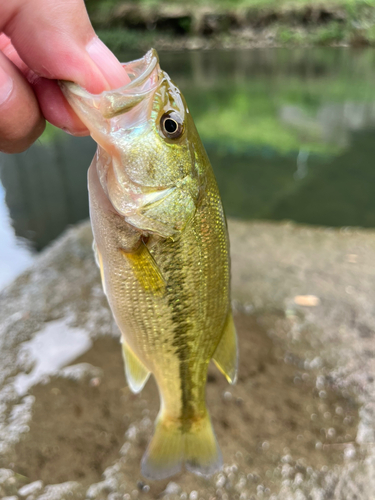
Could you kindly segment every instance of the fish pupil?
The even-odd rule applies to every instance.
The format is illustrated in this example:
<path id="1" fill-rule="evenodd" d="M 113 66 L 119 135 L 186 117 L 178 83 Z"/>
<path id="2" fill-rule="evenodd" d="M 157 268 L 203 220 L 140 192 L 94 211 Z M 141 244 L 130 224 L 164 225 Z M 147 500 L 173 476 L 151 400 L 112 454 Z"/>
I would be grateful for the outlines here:
<path id="1" fill-rule="evenodd" d="M 182 135 L 184 129 L 182 121 L 180 116 L 176 112 L 172 111 L 173 112 L 166 113 L 162 116 L 160 121 L 161 131 L 164 137 L 171 139 L 176 139 Z"/>
<path id="2" fill-rule="evenodd" d="M 164 125 L 166 131 L 170 134 L 172 134 L 176 132 L 178 128 L 176 121 L 170 118 L 169 118 L 165 120 Z"/>

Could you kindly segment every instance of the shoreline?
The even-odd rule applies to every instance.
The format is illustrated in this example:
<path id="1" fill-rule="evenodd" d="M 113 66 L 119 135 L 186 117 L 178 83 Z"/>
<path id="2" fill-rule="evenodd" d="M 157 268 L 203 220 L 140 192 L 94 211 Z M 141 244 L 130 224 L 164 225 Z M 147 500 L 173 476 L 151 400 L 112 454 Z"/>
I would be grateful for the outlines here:
<path id="1" fill-rule="evenodd" d="M 224 37 L 219 37 L 208 39 L 201 37 L 194 37 L 176 38 L 160 34 L 145 39 L 141 34 L 125 31 L 115 31 L 115 37 L 112 30 L 105 30 L 99 29 L 97 33 L 100 39 L 114 52 L 124 52 L 128 50 L 136 50 L 147 51 L 151 46 L 159 51 L 185 51 L 202 50 L 206 51 L 213 50 L 229 50 L 268 49 L 292 49 L 299 48 L 303 49 L 314 48 L 321 48 L 323 45 L 312 43 L 308 39 L 295 43 L 291 42 L 285 43 L 280 42 L 276 37 L 267 33 L 259 35 L 259 33 L 256 38 L 251 35 L 243 34 L 234 34 Z M 337 48 L 354 48 L 359 49 L 373 47 L 367 44 L 357 45 L 342 41 L 324 45 L 324 47 Z"/>
<path id="2" fill-rule="evenodd" d="M 221 6 L 159 3 L 154 4 L 125 2 L 113 4 L 107 0 L 92 4 L 89 0 L 87 4 L 91 20 L 100 37 L 114 50 L 145 49 L 151 45 L 160 50 L 197 50 L 245 48 L 298 47 L 330 46 L 337 47 L 367 47 L 375 46 L 375 5 L 358 2 L 354 7 L 339 2 L 326 4 L 320 3 L 286 4 L 225 8 Z"/>

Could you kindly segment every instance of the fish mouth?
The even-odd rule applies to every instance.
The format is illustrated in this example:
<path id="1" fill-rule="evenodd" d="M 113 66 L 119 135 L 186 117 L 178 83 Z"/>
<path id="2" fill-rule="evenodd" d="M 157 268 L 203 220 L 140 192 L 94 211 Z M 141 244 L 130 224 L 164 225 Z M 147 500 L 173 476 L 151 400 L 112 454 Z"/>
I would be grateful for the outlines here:
<path id="1" fill-rule="evenodd" d="M 153 72 L 157 67 L 159 63 L 158 53 L 154 49 L 150 49 L 142 58 L 126 63 L 122 63 L 122 65 L 131 80 L 129 83 L 125 85 L 122 89 L 127 89 L 134 88 L 140 86 L 151 76 Z"/>
<path id="2" fill-rule="evenodd" d="M 130 79 L 129 83 L 115 90 L 106 90 L 99 94 L 93 94 L 73 82 L 65 81 L 60 81 L 59 84 L 65 96 L 75 109 L 77 101 L 100 111 L 100 114 L 106 119 L 110 119 L 131 109 L 139 103 L 157 88 L 162 77 L 162 71 L 160 68 L 158 55 L 155 49 L 150 49 L 142 58 L 122 64 L 123 67 Z"/>

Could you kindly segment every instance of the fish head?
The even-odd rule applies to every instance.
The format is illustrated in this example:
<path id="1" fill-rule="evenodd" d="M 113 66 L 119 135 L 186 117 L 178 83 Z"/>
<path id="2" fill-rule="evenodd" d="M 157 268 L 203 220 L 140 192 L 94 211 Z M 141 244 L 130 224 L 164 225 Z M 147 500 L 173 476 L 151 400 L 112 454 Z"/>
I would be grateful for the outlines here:
<path id="1" fill-rule="evenodd" d="M 198 134 L 182 94 L 166 73 L 160 69 L 157 53 L 152 49 L 143 58 L 123 65 L 131 79 L 130 83 L 116 90 L 105 91 L 101 94 L 91 94 L 72 82 L 59 82 L 64 94 L 97 143 L 98 147 L 94 163 L 102 187 L 113 207 L 127 222 L 146 233 L 154 233 L 166 238 L 175 237 L 184 230 L 194 216 L 204 183 L 204 176 L 197 160 L 202 147 Z"/>

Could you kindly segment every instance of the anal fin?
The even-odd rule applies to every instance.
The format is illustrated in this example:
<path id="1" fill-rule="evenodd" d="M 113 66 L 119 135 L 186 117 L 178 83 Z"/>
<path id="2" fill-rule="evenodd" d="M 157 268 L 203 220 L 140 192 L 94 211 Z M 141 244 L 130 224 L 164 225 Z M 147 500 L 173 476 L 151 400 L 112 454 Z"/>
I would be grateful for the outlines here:
<path id="1" fill-rule="evenodd" d="M 137 393 L 141 392 L 149 377 L 150 373 L 147 369 L 124 341 L 122 347 L 123 356 L 125 367 L 125 372 L 127 380 L 129 387 L 133 393 Z"/>
<path id="2" fill-rule="evenodd" d="M 233 319 L 232 311 L 230 310 L 228 313 L 223 330 L 222 337 L 214 354 L 213 360 L 218 368 L 225 376 L 230 384 L 234 384 L 237 378 L 238 360 L 238 350 L 236 330 Z"/>
<path id="3" fill-rule="evenodd" d="M 120 251 L 127 261 L 132 269 L 134 274 L 138 281 L 146 291 L 159 295 L 164 294 L 166 286 L 165 281 L 153 257 L 143 241 L 140 246 L 135 252 L 127 252 L 122 249 Z"/>
<path id="4" fill-rule="evenodd" d="M 100 252 L 94 239 L 93 244 L 93 246 L 92 246 L 95 258 L 96 263 L 100 270 L 101 280 L 103 289 L 105 295 L 106 293 L 105 281 L 104 277 L 103 262 L 102 257 Z"/>

